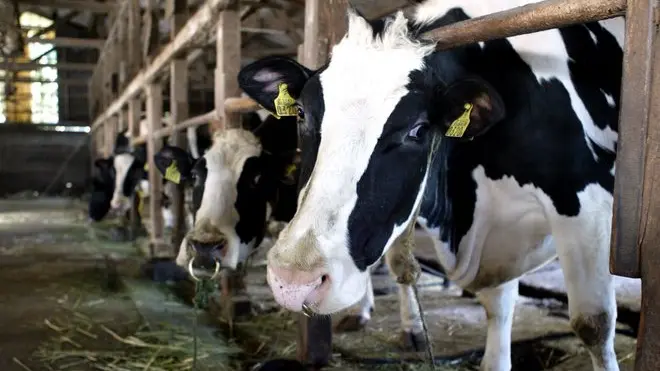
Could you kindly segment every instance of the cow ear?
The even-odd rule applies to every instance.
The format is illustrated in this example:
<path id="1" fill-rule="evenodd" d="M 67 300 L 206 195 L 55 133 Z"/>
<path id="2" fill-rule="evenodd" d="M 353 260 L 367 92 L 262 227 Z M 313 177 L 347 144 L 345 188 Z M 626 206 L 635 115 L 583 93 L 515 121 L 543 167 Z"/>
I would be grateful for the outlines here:
<path id="1" fill-rule="evenodd" d="M 178 184 L 190 177 L 194 161 L 192 157 L 186 151 L 181 148 L 167 145 L 154 155 L 154 161 L 157 169 L 163 176 L 165 180 Z"/>
<path id="2" fill-rule="evenodd" d="M 277 112 L 275 105 L 276 98 L 281 99 L 290 100 L 290 98 L 298 99 L 305 84 L 313 72 L 290 58 L 275 56 L 271 56 L 253 62 L 242 68 L 238 75 L 238 80 L 240 88 L 251 98 L 264 108 L 273 114 Z M 283 86 L 288 93 L 282 93 Z"/>
<path id="3" fill-rule="evenodd" d="M 470 77 L 453 83 L 441 91 L 440 106 L 442 108 L 441 121 L 444 126 L 445 136 L 470 140 L 485 133 L 495 124 L 501 121 L 505 115 L 505 108 L 501 97 L 497 91 L 483 79 L 476 77 Z"/>

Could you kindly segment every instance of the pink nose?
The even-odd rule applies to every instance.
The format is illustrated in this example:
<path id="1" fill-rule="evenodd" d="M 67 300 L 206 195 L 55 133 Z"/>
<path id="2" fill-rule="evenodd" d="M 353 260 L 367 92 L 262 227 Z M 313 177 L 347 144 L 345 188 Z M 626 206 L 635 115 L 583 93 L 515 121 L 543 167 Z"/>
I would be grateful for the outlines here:
<path id="1" fill-rule="evenodd" d="M 329 277 L 324 270 L 320 269 L 310 272 L 306 272 L 273 266 L 269 265 L 267 269 L 267 280 L 275 299 L 278 304 L 287 309 L 296 312 L 301 312 L 303 304 L 309 305 L 312 309 L 318 307 L 328 293 L 330 283 Z"/>

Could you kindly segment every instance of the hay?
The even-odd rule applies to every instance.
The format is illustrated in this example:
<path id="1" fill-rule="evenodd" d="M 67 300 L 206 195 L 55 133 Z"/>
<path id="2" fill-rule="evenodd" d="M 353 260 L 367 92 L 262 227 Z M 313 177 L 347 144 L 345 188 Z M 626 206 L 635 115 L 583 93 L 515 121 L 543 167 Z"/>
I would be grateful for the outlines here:
<path id="1" fill-rule="evenodd" d="M 54 336 L 37 349 L 34 355 L 35 360 L 40 362 L 50 369 L 67 370 L 78 370 L 82 367 L 104 371 L 145 371 L 192 370 L 193 358 L 193 337 L 190 329 L 167 325 L 152 326 L 144 325 L 131 335 L 122 336 L 105 325 L 76 310 L 74 305 L 69 315 L 44 319 L 44 325 L 54 332 Z M 197 360 L 225 358 L 239 353 L 240 349 L 233 344 L 227 344 L 226 346 L 208 345 L 197 341 Z M 217 369 L 231 371 L 230 365 L 217 363 Z M 90 349 L 92 344 L 102 344 L 103 349 Z M 20 365 L 19 360 L 14 361 Z"/>

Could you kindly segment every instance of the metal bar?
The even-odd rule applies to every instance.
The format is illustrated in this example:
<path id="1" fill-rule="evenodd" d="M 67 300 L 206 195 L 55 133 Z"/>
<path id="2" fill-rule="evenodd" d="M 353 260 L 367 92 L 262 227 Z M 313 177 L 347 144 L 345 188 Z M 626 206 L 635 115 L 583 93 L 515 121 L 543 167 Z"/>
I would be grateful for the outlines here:
<path id="1" fill-rule="evenodd" d="M 623 15 L 626 8 L 626 0 L 546 0 L 540 2 L 526 5 L 452 24 L 428 32 L 424 35 L 436 41 L 439 49 L 447 49 L 461 45 L 503 38 L 576 24 L 596 21 Z"/>
<path id="2" fill-rule="evenodd" d="M 143 86 L 156 76 L 175 56 L 185 49 L 188 44 L 199 36 L 201 30 L 217 21 L 220 13 L 232 0 L 208 0 L 187 22 L 183 28 L 172 42 L 165 46 L 161 53 L 152 61 L 152 63 L 140 72 L 136 76 L 118 98 L 102 113 L 95 119 L 91 130 L 95 130 L 106 117 L 110 116 L 116 112 L 131 98 L 140 92 Z"/>

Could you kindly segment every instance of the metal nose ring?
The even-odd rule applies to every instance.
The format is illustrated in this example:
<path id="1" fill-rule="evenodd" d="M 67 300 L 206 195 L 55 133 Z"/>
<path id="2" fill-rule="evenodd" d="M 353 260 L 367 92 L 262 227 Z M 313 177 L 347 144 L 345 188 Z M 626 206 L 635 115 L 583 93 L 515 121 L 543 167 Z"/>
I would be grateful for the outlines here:
<path id="1" fill-rule="evenodd" d="M 302 312 L 307 318 L 314 316 L 315 313 L 314 312 L 310 306 L 306 303 L 303 303 L 302 306 Z"/>
<path id="2" fill-rule="evenodd" d="M 196 281 L 200 281 L 200 280 L 194 273 L 193 264 L 195 257 L 192 257 L 189 262 L 188 265 L 188 271 L 192 278 Z M 214 272 L 210 278 L 211 280 L 217 277 L 218 274 L 220 270 L 220 263 L 217 261 L 215 261 L 215 268 Z"/>

